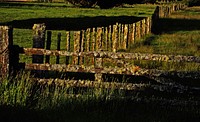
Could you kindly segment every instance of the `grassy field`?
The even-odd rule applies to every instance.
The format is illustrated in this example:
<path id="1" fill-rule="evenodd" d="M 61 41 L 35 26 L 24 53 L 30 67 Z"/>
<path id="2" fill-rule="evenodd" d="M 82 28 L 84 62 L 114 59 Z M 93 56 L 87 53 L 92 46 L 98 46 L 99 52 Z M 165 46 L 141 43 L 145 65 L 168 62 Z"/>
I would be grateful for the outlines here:
<path id="1" fill-rule="evenodd" d="M 169 17 L 167 18 L 160 18 L 159 22 L 157 30 L 158 30 L 158 34 L 152 34 L 148 35 L 144 38 L 142 40 L 136 41 L 136 42 L 129 51 L 131 52 L 150 53 L 162 54 L 175 55 L 200 56 L 200 17 L 199 15 L 200 11 L 200 7 L 193 7 L 189 8 L 184 9 L 186 10 L 181 10 L 174 13 Z M 151 62 L 149 63 L 145 62 L 135 61 L 135 64 L 147 68 L 153 68 L 169 70 L 174 70 L 195 71 L 199 71 L 200 69 L 199 70 L 200 65 L 197 63 L 198 64 L 184 63 L 164 63 L 156 64 L 155 62 Z"/>
<path id="2" fill-rule="evenodd" d="M 199 12 L 200 14 L 200 9 L 199 7 L 196 7 L 192 8 L 188 8 L 184 10 L 173 13 L 169 18 L 163 18 L 158 21 L 160 21 L 158 29 L 159 34 L 155 34 L 149 35 L 140 42 L 132 46 L 134 47 L 129 50 L 132 52 L 140 52 L 153 53 L 170 54 L 179 55 L 179 54 L 183 55 L 187 55 L 200 56 L 200 26 L 199 21 L 200 23 L 200 19 Z"/>
<path id="3" fill-rule="evenodd" d="M 0 23 L 9 22 L 13 21 L 14 20 L 24 20 L 36 18 L 67 18 L 94 17 L 103 16 L 107 17 L 120 16 L 143 16 L 141 17 L 147 16 L 151 16 L 153 13 L 156 6 L 154 5 L 139 5 L 129 6 L 119 7 L 111 9 L 88 8 L 76 8 L 71 5 L 70 5 L 63 3 L 42 3 L 38 4 L 34 3 L 0 3 L 0 12 L 1 16 L 0 19 Z"/>
<path id="4" fill-rule="evenodd" d="M 95 121 L 114 122 L 120 121 L 157 122 L 167 122 L 171 121 L 176 122 L 199 122 L 200 118 L 200 113 L 199 92 L 194 92 L 184 91 L 183 93 L 179 93 L 177 89 L 171 89 L 171 91 L 161 91 L 148 88 L 130 92 L 126 92 L 122 90 L 94 89 L 71 88 L 47 84 L 43 85 L 39 85 L 35 82 L 31 80 L 32 76 L 28 73 L 24 72 L 16 77 L 3 79 L 0 85 L 0 120 L 9 121 L 25 121 L 46 121 L 50 122 L 59 121 L 63 122 L 72 121 L 80 121 L 91 122 Z M 32 35 L 31 24 L 35 22 L 39 22 L 46 19 L 52 20 L 54 18 L 67 18 L 66 20 L 70 20 L 69 18 L 77 18 L 81 17 L 87 20 L 92 18 L 99 19 L 95 16 L 109 16 L 110 19 L 114 16 L 128 16 L 133 15 L 140 16 L 149 16 L 153 11 L 152 6 L 146 6 L 142 8 L 143 5 L 138 5 L 131 8 L 117 8 L 106 10 L 101 10 L 97 8 L 88 9 L 84 8 L 76 8 L 63 4 L 45 4 L 27 3 L 26 5 L 16 4 L 4 4 L 0 3 L 0 24 L 7 23 L 14 25 L 14 43 L 24 47 L 32 47 Z M 133 52 L 151 53 L 191 55 L 200 56 L 200 31 L 199 27 L 200 20 L 199 16 L 200 8 L 194 7 L 177 12 L 168 18 L 161 18 L 159 25 L 159 34 L 152 34 L 148 35 L 142 40 L 137 41 L 128 51 Z M 142 61 L 140 62 L 132 62 L 142 67 L 162 69 L 169 70 L 200 71 L 199 64 L 178 63 L 170 64 L 160 62 L 156 63 L 152 62 L 148 63 Z M 56 48 L 56 36 L 57 32 L 62 32 L 62 35 L 66 35 L 64 30 L 53 30 L 54 40 L 53 48 Z M 18 25 L 24 25 L 29 25 L 24 27 L 18 27 Z M 143 14 L 145 11 L 149 11 L 149 14 Z M 71 96 L 71 94 L 79 94 L 76 96 Z M 60 43 L 65 46 L 65 41 Z M 131 10 L 135 9 L 135 13 Z M 29 21 L 33 22 L 25 24 Z"/>

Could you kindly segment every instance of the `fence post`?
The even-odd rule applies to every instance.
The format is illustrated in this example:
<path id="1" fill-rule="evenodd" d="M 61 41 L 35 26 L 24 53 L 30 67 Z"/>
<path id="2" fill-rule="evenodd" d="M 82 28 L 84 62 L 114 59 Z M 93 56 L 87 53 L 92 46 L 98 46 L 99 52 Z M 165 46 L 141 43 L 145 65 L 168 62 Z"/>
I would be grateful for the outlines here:
<path id="1" fill-rule="evenodd" d="M 86 32 L 86 38 L 85 47 L 86 45 L 85 51 L 88 52 L 91 50 L 91 43 L 90 45 L 91 41 L 91 28 L 87 28 L 85 34 Z M 90 63 L 91 65 L 90 61 L 91 57 L 88 57 L 83 60 L 85 60 L 85 64 L 89 65 Z"/>
<path id="2" fill-rule="evenodd" d="M 74 52 L 78 53 L 80 50 L 80 36 L 81 32 L 79 31 L 75 31 L 74 34 Z M 78 65 L 79 64 L 79 60 L 78 56 L 73 56 L 73 63 L 74 65 Z"/>
<path id="3" fill-rule="evenodd" d="M 0 78 L 7 76 L 13 69 L 13 65 L 10 63 L 13 63 L 11 59 L 9 58 L 12 58 L 10 48 L 11 50 L 11 47 L 13 44 L 12 32 L 13 32 L 11 27 L 5 26 L 0 26 Z"/>
<path id="4" fill-rule="evenodd" d="M 112 34 L 113 28 L 112 30 L 112 25 L 110 25 L 106 28 L 108 28 L 108 51 L 112 51 Z"/>
<path id="5" fill-rule="evenodd" d="M 118 32 L 117 29 L 117 25 L 113 25 L 112 39 L 112 52 L 116 52 L 117 50 L 117 37 L 116 33 Z"/>
<path id="6" fill-rule="evenodd" d="M 66 51 L 70 52 L 70 42 L 71 38 L 70 37 L 70 32 L 68 30 L 66 33 Z M 70 63 L 69 58 L 70 60 L 69 56 L 66 56 L 66 64 L 68 65 Z"/>
<path id="7" fill-rule="evenodd" d="M 136 31 L 136 24 L 134 23 L 133 22 L 132 27 L 131 37 L 132 41 L 131 39 L 131 44 L 134 44 L 135 43 Z"/>
<path id="8" fill-rule="evenodd" d="M 91 39 L 91 51 L 95 51 L 95 47 L 96 43 L 95 44 L 96 38 L 96 28 L 92 28 Z M 94 56 L 91 61 L 94 66 L 94 60 L 95 62 L 94 58 Z"/>
<path id="9" fill-rule="evenodd" d="M 45 28 L 46 28 L 45 24 L 34 24 L 33 29 L 32 27 L 33 31 L 33 48 L 40 48 L 44 49 L 45 41 Z M 32 62 L 33 63 L 43 63 L 44 59 L 44 56 L 42 55 L 33 55 Z"/>
<path id="10" fill-rule="evenodd" d="M 127 49 L 128 45 L 128 24 L 124 24 L 123 32 L 123 36 L 122 47 L 121 48 L 125 50 Z"/>
<path id="11" fill-rule="evenodd" d="M 96 51 L 98 51 L 98 52 L 102 51 L 102 28 L 97 28 L 97 34 L 96 47 Z M 102 58 L 95 57 L 95 68 L 102 68 L 103 61 Z M 102 81 L 102 74 L 100 73 L 95 73 L 95 81 L 100 82 Z"/>
<path id="12" fill-rule="evenodd" d="M 140 21 L 136 22 L 135 27 L 136 25 L 136 28 L 135 39 L 138 39 L 136 40 L 140 39 L 141 33 L 140 34 L 141 27 L 140 29 L 141 25 L 141 22 Z"/>

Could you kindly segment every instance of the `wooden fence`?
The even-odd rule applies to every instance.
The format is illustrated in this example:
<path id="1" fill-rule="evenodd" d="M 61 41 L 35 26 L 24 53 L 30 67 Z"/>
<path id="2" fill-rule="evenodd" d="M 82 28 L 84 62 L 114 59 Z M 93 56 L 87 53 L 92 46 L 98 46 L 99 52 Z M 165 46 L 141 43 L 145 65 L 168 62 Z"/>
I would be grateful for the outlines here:
<path id="1" fill-rule="evenodd" d="M 3 76 L 12 72 L 13 73 L 18 70 L 23 69 L 35 71 L 40 70 L 39 74 L 41 75 L 46 71 L 67 72 L 90 73 L 94 74 L 94 81 L 82 80 L 65 80 L 61 79 L 57 80 L 53 79 L 47 79 L 41 78 L 39 81 L 53 80 L 55 82 L 65 82 L 70 85 L 73 86 L 94 87 L 99 86 L 107 88 L 111 85 L 111 82 L 103 82 L 102 74 L 116 74 L 129 75 L 142 76 L 152 78 L 156 77 L 161 75 L 170 74 L 170 72 L 153 69 L 142 69 L 137 66 L 131 65 L 125 62 L 124 63 L 124 59 L 137 60 L 145 60 L 164 61 L 193 62 L 200 63 L 200 57 L 188 56 L 183 56 L 152 54 L 128 53 L 118 51 L 128 49 L 130 44 L 134 44 L 135 40 L 140 38 L 151 32 L 154 24 L 158 18 L 161 10 L 158 6 L 153 16 L 145 18 L 140 21 L 131 24 L 127 24 L 117 23 L 108 27 L 89 28 L 85 30 L 70 32 L 66 31 L 67 41 L 66 46 L 66 50 L 62 51 L 60 49 L 61 34 L 58 34 L 57 50 L 51 50 L 51 33 L 49 30 L 47 33 L 47 39 L 45 39 L 46 35 L 45 24 L 35 24 L 33 27 L 33 48 L 25 48 L 13 45 L 12 32 L 12 28 L 7 26 L 0 26 L 0 74 Z M 115 83 L 114 86 L 116 88 L 126 89 L 131 90 L 139 87 L 143 87 L 147 86 L 143 84 L 121 83 Z M 23 54 L 32 56 L 32 62 L 31 64 L 19 62 L 19 54 Z M 175 72 L 181 76 L 195 75 L 200 78 L 200 73 Z M 56 63 L 52 64 L 50 61 L 50 56 L 56 56 Z M 60 64 L 60 56 L 65 57 L 67 61 L 63 64 Z M 106 61 L 111 64 L 115 64 L 115 66 L 104 65 Z M 173 72 L 171 75 L 175 74 Z"/>

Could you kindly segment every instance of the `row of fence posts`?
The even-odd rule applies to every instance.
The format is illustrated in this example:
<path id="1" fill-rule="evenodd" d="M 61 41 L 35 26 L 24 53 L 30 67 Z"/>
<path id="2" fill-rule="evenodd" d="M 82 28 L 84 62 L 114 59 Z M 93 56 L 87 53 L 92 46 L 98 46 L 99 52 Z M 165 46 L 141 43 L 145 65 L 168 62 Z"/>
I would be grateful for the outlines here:
<path id="1" fill-rule="evenodd" d="M 165 5 L 159 6 L 159 17 L 163 17 L 161 18 L 165 17 L 169 17 L 167 16 L 171 15 L 172 12 L 182 9 L 186 8 L 186 5 L 184 4 L 171 4 L 173 5 L 169 5 L 163 6 Z"/>
<path id="2" fill-rule="evenodd" d="M 154 25 L 161 15 L 160 14 L 161 8 L 157 7 L 153 16 L 145 18 L 135 23 L 130 24 L 126 24 L 116 23 L 115 25 L 111 25 L 107 27 L 89 28 L 85 30 L 77 31 L 73 32 L 73 39 L 70 32 L 66 32 L 67 39 L 66 50 L 74 52 L 93 51 L 107 51 L 116 52 L 121 49 L 126 50 L 130 45 L 134 44 L 136 40 L 150 33 L 154 27 Z M 13 40 L 12 33 L 13 35 L 12 28 L 6 26 L 0 26 L 0 71 L 1 75 L 9 74 L 7 73 L 14 69 L 17 62 L 16 62 L 14 58 L 14 53 L 12 53 L 16 51 L 11 51 L 13 47 Z M 45 36 L 46 32 L 44 24 L 35 24 L 33 27 L 33 48 L 44 48 L 49 50 L 51 46 L 51 32 L 47 30 L 47 42 L 45 47 Z M 32 63 L 44 63 L 44 56 L 33 55 Z M 80 64 L 85 61 L 83 57 L 73 57 L 72 64 Z M 102 59 L 92 59 L 92 63 L 98 67 L 102 67 Z M 61 34 L 58 34 L 57 50 L 61 50 L 60 49 Z M 46 55 L 45 63 L 50 63 L 50 57 Z M 56 63 L 59 64 L 59 56 L 56 57 Z M 69 57 L 66 57 L 66 64 L 69 64 Z"/>

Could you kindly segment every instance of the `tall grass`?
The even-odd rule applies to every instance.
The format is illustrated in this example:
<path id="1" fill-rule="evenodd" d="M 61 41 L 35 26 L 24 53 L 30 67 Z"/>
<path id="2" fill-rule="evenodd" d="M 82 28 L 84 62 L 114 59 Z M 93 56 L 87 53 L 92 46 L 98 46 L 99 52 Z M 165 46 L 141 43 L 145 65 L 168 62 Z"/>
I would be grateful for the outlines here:
<path id="1" fill-rule="evenodd" d="M 38 84 L 32 81 L 32 76 L 28 73 L 23 72 L 12 79 L 8 78 L 3 80 L 0 84 L 0 112 L 1 114 L 0 119 L 7 121 L 47 121 L 51 122 L 56 121 L 98 121 L 150 121 L 148 122 L 158 121 L 165 122 L 166 120 L 175 121 L 175 120 L 180 121 L 198 121 L 199 117 L 200 111 L 198 107 L 199 103 L 195 104 L 191 101 L 192 105 L 188 99 L 185 105 L 175 105 L 181 101 L 179 101 L 180 97 L 176 96 L 174 100 L 169 101 L 173 103 L 163 102 L 159 102 L 159 97 L 154 95 L 153 96 L 149 95 L 152 93 L 147 93 L 147 96 L 142 96 L 144 92 L 133 92 L 131 99 L 126 99 L 122 97 L 124 95 L 122 91 L 107 90 L 99 88 L 90 89 L 72 88 L 62 85 L 54 84 L 50 83 L 42 84 L 43 83 Z M 160 98 L 164 101 L 167 100 L 164 98 Z M 111 97 L 116 94 L 116 97 Z M 194 96 L 189 96 L 190 99 Z M 119 98 L 120 94 L 121 96 L 120 100 Z"/>
<path id="2" fill-rule="evenodd" d="M 27 102 L 32 93 L 31 91 L 33 86 L 29 76 L 31 75 L 29 74 L 21 73 L 14 77 L 10 77 L 3 79 L 3 80 L 0 84 L 0 104 L 3 105 L 20 106 L 27 106 Z"/>
<path id="3" fill-rule="evenodd" d="M 76 106 L 73 106 L 79 104 L 79 105 L 87 103 L 92 101 L 96 102 L 104 100 L 106 101 L 110 99 L 113 96 L 123 96 L 122 92 L 120 92 L 120 90 L 109 89 L 97 88 L 84 88 L 70 87 L 64 83 L 59 83 L 52 81 L 53 82 L 41 83 L 37 82 L 39 81 L 34 80 L 33 76 L 28 72 L 23 71 L 16 76 L 11 78 L 4 78 L 0 84 L 0 105 L 18 106 L 25 107 L 30 107 L 36 109 L 44 109 L 62 107 L 60 106 L 69 104 L 72 108 Z"/>

